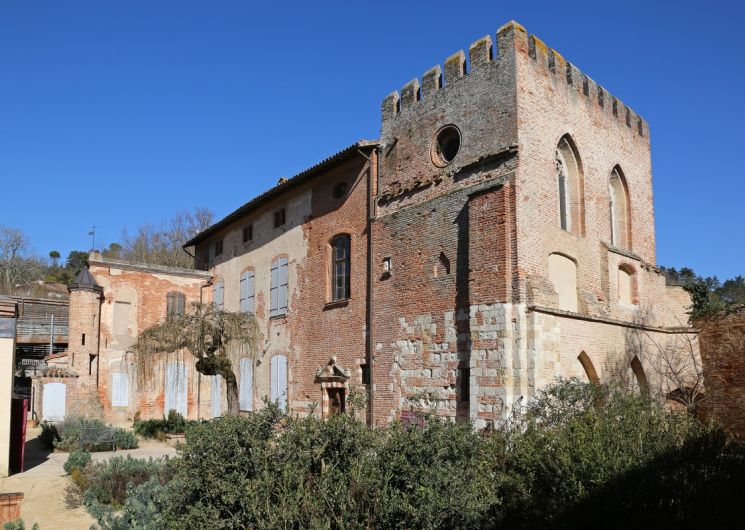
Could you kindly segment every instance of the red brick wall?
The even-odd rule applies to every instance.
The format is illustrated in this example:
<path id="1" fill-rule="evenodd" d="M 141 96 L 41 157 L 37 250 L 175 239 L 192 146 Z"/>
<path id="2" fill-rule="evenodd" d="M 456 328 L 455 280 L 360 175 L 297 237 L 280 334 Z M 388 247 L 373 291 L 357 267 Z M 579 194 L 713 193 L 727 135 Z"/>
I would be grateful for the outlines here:
<path id="1" fill-rule="evenodd" d="M 732 436 L 741 440 L 745 438 L 745 310 L 722 318 L 697 321 L 696 325 L 700 330 L 699 340 L 705 381 L 705 399 L 703 403 L 703 413 L 717 422 Z"/>

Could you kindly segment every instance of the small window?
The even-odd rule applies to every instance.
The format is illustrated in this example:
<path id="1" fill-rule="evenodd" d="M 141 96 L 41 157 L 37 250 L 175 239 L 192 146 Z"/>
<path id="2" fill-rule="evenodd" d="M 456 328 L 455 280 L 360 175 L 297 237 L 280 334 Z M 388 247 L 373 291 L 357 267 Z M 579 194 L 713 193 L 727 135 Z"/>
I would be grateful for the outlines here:
<path id="1" fill-rule="evenodd" d="M 185 294 L 178 292 L 169 292 L 167 295 L 167 318 L 172 318 L 178 316 L 183 316 L 185 313 Z"/>
<path id="2" fill-rule="evenodd" d="M 333 239 L 331 244 L 332 250 L 331 277 L 331 297 L 332 301 L 347 300 L 350 296 L 350 236 L 344 235 Z"/>
<path id="3" fill-rule="evenodd" d="M 457 155 L 461 145 L 461 135 L 459 129 L 452 125 L 447 125 L 438 131 L 432 150 L 432 158 L 434 163 L 439 166 L 445 166 L 452 162 Z"/>
<path id="4" fill-rule="evenodd" d="M 242 240 L 244 244 L 253 241 L 253 225 L 250 225 L 243 228 Z"/>
<path id="5" fill-rule="evenodd" d="M 361 374 L 362 384 L 367 385 L 369 385 L 371 381 L 371 376 L 370 365 L 367 363 L 365 363 L 361 365 Z"/>
<path id="6" fill-rule="evenodd" d="M 85 342 L 86 338 L 85 334 L 83 333 L 81 337 L 81 345 L 84 346 L 85 346 Z"/>
<path id="7" fill-rule="evenodd" d="M 216 257 L 222 254 L 223 252 L 223 241 L 224 240 L 220 239 L 215 242 L 215 247 L 214 245 L 215 251 L 215 255 Z"/>
<path id="8" fill-rule="evenodd" d="M 621 266 L 618 270 L 618 295 L 620 304 L 633 305 L 636 303 L 635 298 L 635 284 L 634 286 L 635 279 L 633 270 L 626 266 Z"/>
<path id="9" fill-rule="evenodd" d="M 346 194 L 348 186 L 346 182 L 340 182 L 335 185 L 332 191 L 332 194 L 335 199 L 341 199 Z"/>
<path id="10" fill-rule="evenodd" d="M 286 221 L 286 208 L 282 208 L 274 212 L 274 227 L 276 228 L 285 225 Z"/>

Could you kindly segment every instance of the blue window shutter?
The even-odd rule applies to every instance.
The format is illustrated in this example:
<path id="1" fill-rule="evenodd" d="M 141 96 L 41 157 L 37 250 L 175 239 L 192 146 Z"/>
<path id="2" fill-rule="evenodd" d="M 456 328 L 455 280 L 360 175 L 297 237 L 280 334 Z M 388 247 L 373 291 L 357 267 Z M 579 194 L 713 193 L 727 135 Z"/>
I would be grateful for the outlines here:
<path id="1" fill-rule="evenodd" d="M 246 411 L 253 411 L 253 364 L 251 359 L 243 358 L 240 362 L 239 400 L 239 409 Z"/>
<path id="2" fill-rule="evenodd" d="M 211 401 L 212 417 L 217 418 L 221 416 L 222 406 L 222 376 L 218 375 L 212 376 L 211 387 Z"/>
<path id="3" fill-rule="evenodd" d="M 278 355 L 271 358 L 271 400 L 277 403 L 282 411 L 287 411 L 287 357 L 283 355 Z"/>
<path id="4" fill-rule="evenodd" d="M 288 306 L 288 262 L 287 258 L 280 258 L 279 263 L 279 282 L 278 305 L 278 314 L 286 314 Z"/>
<path id="5" fill-rule="evenodd" d="M 278 313 L 278 302 L 279 280 L 279 260 L 275 260 L 272 264 L 271 269 L 271 278 L 270 301 L 270 316 L 276 316 Z"/>
<path id="6" fill-rule="evenodd" d="M 222 310 L 224 305 L 224 283 L 220 282 L 213 285 L 213 303 L 217 308 Z"/>
<path id="7" fill-rule="evenodd" d="M 240 297 L 240 312 L 247 312 L 248 294 L 248 272 L 243 272 L 240 277 L 240 291 L 239 289 Z"/>
<path id="8" fill-rule="evenodd" d="M 247 294 L 246 311 L 254 313 L 255 309 L 254 301 L 255 297 L 255 275 L 254 271 L 248 271 L 246 281 L 247 279 Z"/>

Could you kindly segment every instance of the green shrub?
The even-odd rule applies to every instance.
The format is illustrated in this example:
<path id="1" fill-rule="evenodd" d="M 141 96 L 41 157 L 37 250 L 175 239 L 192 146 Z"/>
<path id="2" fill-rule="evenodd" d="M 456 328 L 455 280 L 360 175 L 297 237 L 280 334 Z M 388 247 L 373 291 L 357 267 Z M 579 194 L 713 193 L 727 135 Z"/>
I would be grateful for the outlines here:
<path id="1" fill-rule="evenodd" d="M 51 436 L 56 436 L 54 447 L 62 451 L 73 451 L 83 449 L 82 439 L 83 429 L 104 428 L 112 428 L 99 419 L 80 417 L 69 417 L 62 421 L 57 423 L 50 428 Z M 138 447 L 138 442 L 134 432 L 119 428 L 114 428 L 114 446 L 120 449 L 132 449 Z M 89 451 L 104 451 L 111 450 L 111 443 L 107 442 L 87 444 L 85 449 Z"/>
<path id="2" fill-rule="evenodd" d="M 168 416 L 161 419 L 140 420 L 138 415 L 135 416 L 135 420 L 133 425 L 133 429 L 136 434 L 143 437 L 164 440 L 166 434 L 183 434 L 187 426 L 198 422 L 191 420 L 187 421 L 173 409 L 169 411 Z"/>
<path id="3" fill-rule="evenodd" d="M 412 528 L 588 528 L 737 527 L 741 492 L 745 483 L 745 448 L 727 442 L 721 433 L 685 414 L 671 413 L 652 401 L 573 381 L 563 381 L 541 392 L 532 401 L 526 412 L 488 432 L 476 433 L 467 425 L 458 425 L 430 415 L 422 427 L 408 427 L 398 424 L 372 430 L 348 415 L 336 415 L 327 420 L 290 418 L 270 404 L 249 417 L 225 417 L 215 421 L 188 424 L 181 456 L 165 464 L 152 465 L 113 459 L 107 467 L 86 466 L 86 506 L 104 528 Z"/>
<path id="4" fill-rule="evenodd" d="M 116 428 L 114 431 L 114 440 L 115 446 L 119 449 L 134 449 L 138 447 L 139 443 L 137 437 L 133 431 L 120 428 Z"/>
<path id="5" fill-rule="evenodd" d="M 3 530 L 25 530 L 26 528 L 25 523 L 23 519 L 18 519 L 11 522 L 7 522 L 3 524 Z M 39 526 L 38 523 L 34 523 L 30 530 L 39 530 Z"/>
<path id="6" fill-rule="evenodd" d="M 39 438 L 42 443 L 47 449 L 52 450 L 55 448 L 55 442 L 61 440 L 58 430 L 55 424 L 50 422 L 43 422 L 40 424 L 42 431 Z"/>
<path id="7" fill-rule="evenodd" d="M 135 459 L 130 456 L 124 457 L 117 456 L 105 461 L 92 463 L 83 470 L 84 478 L 77 479 L 80 483 L 86 506 L 104 505 L 118 509 L 124 504 L 127 493 L 127 488 L 137 486 L 144 483 L 153 478 L 162 483 L 168 482 L 173 475 L 168 459 Z"/>
<path id="8" fill-rule="evenodd" d="M 75 469 L 83 470 L 89 463 L 91 461 L 91 457 L 90 453 L 84 451 L 76 450 L 70 453 L 63 467 L 66 473 L 70 474 Z"/>

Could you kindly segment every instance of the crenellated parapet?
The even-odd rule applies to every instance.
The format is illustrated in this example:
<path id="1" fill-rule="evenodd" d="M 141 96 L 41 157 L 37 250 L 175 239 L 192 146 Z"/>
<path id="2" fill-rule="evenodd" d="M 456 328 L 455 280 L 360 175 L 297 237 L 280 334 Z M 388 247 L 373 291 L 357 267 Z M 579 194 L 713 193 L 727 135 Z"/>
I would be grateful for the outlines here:
<path id="1" fill-rule="evenodd" d="M 445 60 L 443 69 L 439 64 L 426 71 L 420 81 L 417 77 L 404 85 L 401 90 L 390 93 L 382 102 L 382 116 L 383 122 L 397 118 L 401 114 L 414 107 L 419 101 L 433 96 L 440 90 L 509 55 L 524 53 L 557 81 L 576 91 L 580 96 L 609 114 L 640 136 L 648 136 L 648 126 L 643 118 L 563 57 L 560 53 L 546 45 L 540 38 L 527 32 L 523 26 L 511 20 L 496 31 L 496 46 L 493 45 L 492 37 L 487 35 L 473 42 L 468 49 L 468 57 L 463 49 L 453 54 Z"/>

